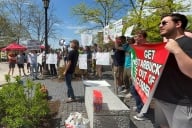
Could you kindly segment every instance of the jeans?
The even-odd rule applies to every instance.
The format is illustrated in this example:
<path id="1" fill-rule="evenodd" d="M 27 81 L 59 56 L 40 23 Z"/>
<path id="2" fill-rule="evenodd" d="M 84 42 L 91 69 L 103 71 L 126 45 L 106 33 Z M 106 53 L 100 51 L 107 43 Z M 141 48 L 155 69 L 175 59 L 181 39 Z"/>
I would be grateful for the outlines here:
<path id="1" fill-rule="evenodd" d="M 30 65 L 31 69 L 31 74 L 33 78 L 34 79 L 38 78 L 37 77 L 38 70 L 37 72 L 38 65 L 39 64 L 35 63 Z"/>
<path id="2" fill-rule="evenodd" d="M 143 106 L 143 103 L 139 95 L 136 90 L 134 85 L 131 85 L 130 87 L 130 91 L 136 102 L 136 104 L 137 110 L 136 110 L 139 114 Z"/>
<path id="3" fill-rule="evenodd" d="M 67 94 L 68 98 L 70 98 L 75 99 L 74 92 L 71 84 L 72 78 L 72 74 L 68 73 L 66 73 L 65 77 L 67 89 Z"/>
<path id="4" fill-rule="evenodd" d="M 50 72 L 52 76 L 56 76 L 57 75 L 57 71 L 55 65 L 56 64 L 50 64 Z"/>

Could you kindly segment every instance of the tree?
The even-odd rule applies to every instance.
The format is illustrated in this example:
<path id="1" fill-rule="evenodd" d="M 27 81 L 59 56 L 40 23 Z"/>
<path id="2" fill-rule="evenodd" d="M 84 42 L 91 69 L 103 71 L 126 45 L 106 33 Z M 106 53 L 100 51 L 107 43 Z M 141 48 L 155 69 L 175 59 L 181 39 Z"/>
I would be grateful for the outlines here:
<path id="1" fill-rule="evenodd" d="M 131 6 L 132 4 L 132 9 L 127 20 L 127 23 L 125 28 L 131 25 L 135 25 L 135 30 L 140 30 L 138 29 L 146 30 L 148 34 L 148 37 L 149 41 L 156 42 L 161 40 L 161 38 L 159 34 L 159 28 L 158 28 L 161 16 L 166 13 L 179 12 L 183 12 L 188 11 L 188 10 L 190 6 L 188 5 L 184 5 L 181 0 L 162 0 L 158 1 L 154 0 L 137 0 L 134 4 L 134 0 L 130 0 Z"/>
<path id="2" fill-rule="evenodd" d="M 31 34 L 31 38 L 34 39 L 34 38 L 40 40 L 38 41 L 44 42 L 45 31 L 44 24 L 45 26 L 45 21 L 44 10 L 43 12 L 41 7 L 40 9 L 39 6 L 34 3 L 30 6 L 29 11 L 29 16 L 30 14 L 29 23 L 30 23 L 29 27 L 29 31 Z M 54 8 L 53 6 L 49 7 L 48 20 L 48 37 L 54 39 L 56 38 L 56 35 L 57 31 L 54 26 L 55 24 L 59 24 L 62 22 L 58 20 L 58 19 L 54 14 Z"/>
<path id="3" fill-rule="evenodd" d="M 28 29 L 26 29 L 29 24 L 29 22 L 27 22 L 29 17 L 28 17 L 29 15 L 27 7 L 29 2 L 27 1 L 29 0 L 12 0 L 10 1 L 2 1 L 3 8 L 2 8 L 1 12 L 5 13 L 3 14 L 8 14 L 8 18 L 12 23 L 12 30 L 15 34 L 16 40 L 19 42 L 21 38 L 26 38 L 30 37 L 30 35 L 27 30 Z"/>
<path id="4" fill-rule="evenodd" d="M 2 15 L 0 15 L 0 47 L 3 47 L 7 45 L 7 42 L 9 42 L 14 39 L 11 37 L 14 37 L 14 33 L 11 28 L 10 22 L 6 19 L 7 18 Z"/>
<path id="5" fill-rule="evenodd" d="M 10 0 L 6 1 L 2 1 L 0 5 L 1 5 L 0 12 L 4 15 L 8 21 L 10 21 L 11 30 L 14 34 L 15 38 L 18 42 L 22 40 L 33 39 L 37 39 L 41 41 L 42 43 L 44 40 L 44 26 L 45 22 L 44 15 L 43 3 L 42 2 L 42 6 L 40 6 L 34 2 L 33 2 L 29 0 Z M 51 38 L 56 38 L 56 30 L 54 26 L 54 24 L 58 24 L 60 23 L 57 17 L 53 14 L 54 10 L 53 7 L 49 7 L 48 20 L 48 37 Z"/>
<path id="6" fill-rule="evenodd" d="M 125 12 L 125 10 L 127 7 L 124 1 L 122 0 L 95 0 L 95 4 L 91 5 L 88 5 L 84 3 L 83 2 L 76 6 L 72 8 L 72 14 L 79 17 L 81 19 L 81 23 L 88 23 L 92 22 L 96 24 L 90 28 L 90 27 L 87 29 L 99 28 L 103 28 L 109 24 L 112 20 L 116 20 L 124 15 L 124 13 L 120 14 L 120 12 Z"/>

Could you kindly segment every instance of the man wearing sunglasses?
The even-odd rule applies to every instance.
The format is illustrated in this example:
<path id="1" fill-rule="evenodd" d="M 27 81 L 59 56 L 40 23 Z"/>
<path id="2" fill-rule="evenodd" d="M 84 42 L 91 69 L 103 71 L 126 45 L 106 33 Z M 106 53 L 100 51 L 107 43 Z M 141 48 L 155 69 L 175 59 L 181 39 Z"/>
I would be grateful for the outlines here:
<path id="1" fill-rule="evenodd" d="M 166 15 L 162 17 L 161 22 L 159 26 L 160 30 L 160 34 L 167 39 L 167 43 L 165 48 L 171 52 L 169 56 L 163 72 L 158 84 L 154 97 L 156 98 L 156 104 L 155 113 L 156 123 L 160 125 L 163 128 L 192 128 L 192 78 L 189 77 L 189 73 L 186 73 L 186 70 L 190 71 L 189 65 L 191 66 L 187 60 L 191 59 L 192 55 L 192 38 L 185 36 L 184 32 L 187 25 L 188 21 L 185 15 L 174 13 L 172 14 Z"/>

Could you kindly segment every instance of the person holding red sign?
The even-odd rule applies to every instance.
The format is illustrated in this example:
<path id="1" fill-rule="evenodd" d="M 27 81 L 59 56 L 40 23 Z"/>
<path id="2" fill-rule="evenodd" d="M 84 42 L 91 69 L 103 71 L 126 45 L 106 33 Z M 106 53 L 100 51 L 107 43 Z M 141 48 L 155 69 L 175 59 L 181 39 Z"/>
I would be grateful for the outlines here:
<path id="1" fill-rule="evenodd" d="M 191 78 L 192 78 L 192 60 L 181 48 L 175 40 L 171 39 L 170 38 L 165 47 L 169 52 L 170 52 L 174 54 L 176 59 L 178 63 L 179 68 L 183 73 Z"/>
<path id="2" fill-rule="evenodd" d="M 158 124 L 163 128 L 191 128 L 192 124 L 192 85 L 191 87 L 192 81 L 191 74 L 192 70 L 191 69 L 191 65 L 190 61 L 192 56 L 192 38 L 185 36 L 184 32 L 186 27 L 188 23 L 188 20 L 186 16 L 178 13 L 172 13 L 174 14 L 169 14 L 162 17 L 159 27 L 161 36 L 166 37 L 167 41 L 165 48 L 171 52 L 169 56 L 163 72 L 158 84 L 154 97 L 156 98 L 155 114 L 156 122 Z"/>
<path id="3" fill-rule="evenodd" d="M 134 85 L 131 85 L 130 87 L 130 91 L 132 95 L 136 102 L 136 106 L 132 108 L 137 112 L 139 113 L 137 114 L 134 116 L 133 115 L 134 119 L 141 121 L 145 119 L 145 115 L 144 113 L 140 113 L 141 109 L 143 108 L 143 104 L 142 100 L 140 96 L 137 92 Z M 140 31 L 137 31 L 135 36 L 134 37 L 135 41 L 134 45 L 138 45 L 146 43 L 148 43 L 147 38 L 147 32 L 143 30 L 138 30 Z"/>

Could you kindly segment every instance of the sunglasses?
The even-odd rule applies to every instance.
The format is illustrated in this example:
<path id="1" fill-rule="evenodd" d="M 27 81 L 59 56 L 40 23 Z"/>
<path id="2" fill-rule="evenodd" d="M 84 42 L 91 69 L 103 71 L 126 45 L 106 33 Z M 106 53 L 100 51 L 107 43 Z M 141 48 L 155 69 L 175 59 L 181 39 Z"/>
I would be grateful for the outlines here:
<path id="1" fill-rule="evenodd" d="M 165 21 L 162 21 L 160 24 L 160 25 L 164 26 L 169 22 Z"/>

